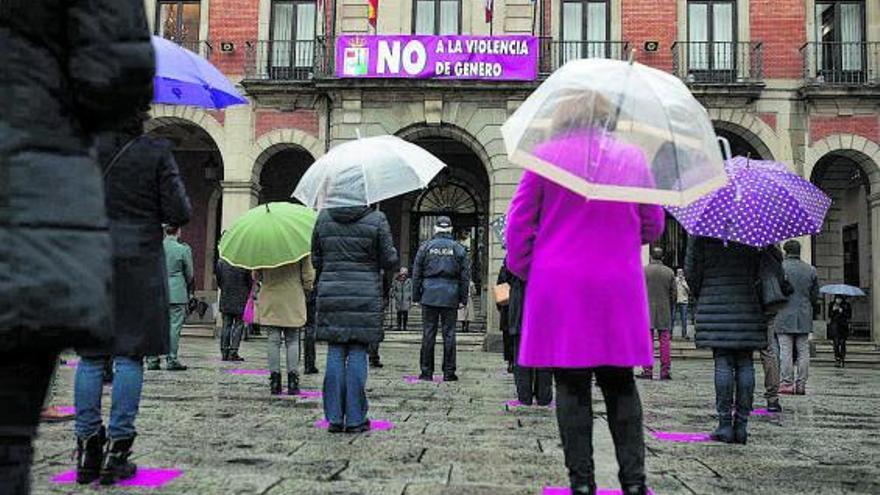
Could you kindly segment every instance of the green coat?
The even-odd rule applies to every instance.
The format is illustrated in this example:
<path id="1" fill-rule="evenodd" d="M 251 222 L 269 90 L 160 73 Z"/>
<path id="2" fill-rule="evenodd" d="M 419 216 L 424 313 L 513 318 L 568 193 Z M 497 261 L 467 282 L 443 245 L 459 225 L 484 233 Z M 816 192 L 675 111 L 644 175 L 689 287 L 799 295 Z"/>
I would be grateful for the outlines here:
<path id="1" fill-rule="evenodd" d="M 181 242 L 175 238 L 167 235 L 164 240 L 163 245 L 168 276 L 169 298 L 169 304 L 187 304 L 189 300 L 189 289 L 193 284 L 193 262 L 191 248 L 186 244 Z"/>

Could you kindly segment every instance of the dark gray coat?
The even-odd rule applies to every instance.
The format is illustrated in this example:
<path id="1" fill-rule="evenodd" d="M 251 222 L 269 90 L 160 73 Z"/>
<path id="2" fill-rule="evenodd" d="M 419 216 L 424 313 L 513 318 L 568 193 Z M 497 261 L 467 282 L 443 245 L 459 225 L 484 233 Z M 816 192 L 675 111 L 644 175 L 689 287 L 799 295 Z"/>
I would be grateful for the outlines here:
<path id="1" fill-rule="evenodd" d="M 112 129 L 151 101 L 154 58 L 142 0 L 3 0 L 0 4 L 0 156 L 0 328 L 0 349 L 58 348 L 108 339 L 111 327 L 111 246 L 99 168 L 90 150 L 95 132 Z"/>
<path id="2" fill-rule="evenodd" d="M 421 245 L 416 255 L 413 267 L 413 301 L 427 306 L 454 308 L 468 304 L 470 277 L 470 272 L 467 252 L 461 244 L 453 240 L 451 234 L 440 233 Z"/>
<path id="3" fill-rule="evenodd" d="M 661 261 L 653 259 L 645 269 L 650 315 L 650 325 L 652 329 L 665 330 L 671 329 L 672 325 L 671 317 L 674 304 L 677 295 L 676 290 L 675 273 Z"/>
<path id="4" fill-rule="evenodd" d="M 312 261 L 316 271 L 316 334 L 318 339 L 335 344 L 358 343 L 365 345 L 382 341 L 382 324 L 383 314 L 381 269 L 390 270 L 398 261 L 398 254 L 393 244 L 390 227 L 384 214 L 368 207 L 348 207 L 325 210 L 320 213 L 313 235 L 312 246 Z"/>
<path id="5" fill-rule="evenodd" d="M 696 346 L 701 347 L 738 350 L 763 349 L 767 344 L 767 325 L 759 299 L 756 284 L 760 260 L 760 250 L 730 241 L 726 246 L 721 240 L 689 237 L 685 268 L 687 281 L 696 300 Z"/>
<path id="6" fill-rule="evenodd" d="M 234 315 L 240 317 L 243 313 L 247 302 L 247 298 L 250 292 L 252 279 L 250 271 L 233 266 L 224 260 L 220 259 L 217 263 L 215 269 L 215 275 L 218 287 L 220 290 L 219 307 L 220 313 Z"/>
<path id="7" fill-rule="evenodd" d="M 77 349 L 80 354 L 86 356 L 118 355 L 135 357 L 167 354 L 169 344 L 168 288 L 164 253 L 162 224 L 184 225 L 190 220 L 191 206 L 168 142 L 144 136 L 137 138 L 120 156 L 105 176 L 105 193 L 113 250 L 113 345 Z M 133 137 L 118 133 L 108 133 L 101 136 L 99 143 L 99 159 L 106 167 L 119 149 Z"/>
<path id="8" fill-rule="evenodd" d="M 819 290 L 816 268 L 795 257 L 786 257 L 782 264 L 786 279 L 791 285 L 794 290 L 779 310 L 774 323 L 774 331 L 779 334 L 808 334 L 812 332 L 813 316 L 813 305 L 818 298 Z"/>

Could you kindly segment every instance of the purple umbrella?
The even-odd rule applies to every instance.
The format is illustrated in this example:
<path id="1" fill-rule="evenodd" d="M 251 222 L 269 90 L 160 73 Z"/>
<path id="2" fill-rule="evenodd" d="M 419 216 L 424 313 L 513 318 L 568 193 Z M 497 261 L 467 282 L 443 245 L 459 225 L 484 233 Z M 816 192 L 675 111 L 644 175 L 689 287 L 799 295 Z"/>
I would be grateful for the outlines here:
<path id="1" fill-rule="evenodd" d="M 752 160 L 742 157 L 736 157 L 724 163 L 730 181 L 727 185 L 685 207 L 667 207 L 668 211 L 676 218 L 690 235 L 710 237 L 760 247 L 767 246 L 786 239 L 819 233 L 826 214 L 831 204 L 831 199 L 810 182 L 789 171 L 785 165 L 777 162 Z"/>
<path id="2" fill-rule="evenodd" d="M 231 81 L 209 62 L 202 57 L 172 42 L 153 35 L 152 42 L 156 55 L 156 75 L 154 79 L 154 97 L 153 102 L 174 105 L 189 105 L 212 109 L 219 109 L 238 104 L 246 104 L 247 100 L 238 93 Z"/>

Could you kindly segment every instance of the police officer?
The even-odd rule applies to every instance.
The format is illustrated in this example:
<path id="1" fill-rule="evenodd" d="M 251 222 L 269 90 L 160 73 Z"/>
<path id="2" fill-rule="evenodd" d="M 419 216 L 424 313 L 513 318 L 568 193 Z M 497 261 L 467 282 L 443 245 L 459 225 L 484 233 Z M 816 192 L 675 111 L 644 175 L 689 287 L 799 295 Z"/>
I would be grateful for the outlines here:
<path id="1" fill-rule="evenodd" d="M 423 321 L 423 336 L 420 357 L 420 380 L 431 381 L 433 377 L 435 340 L 438 329 L 438 324 L 442 325 L 443 347 L 443 365 L 444 381 L 455 381 L 459 379 L 455 374 L 456 367 L 455 328 L 458 308 L 464 306 L 468 300 L 470 272 L 467 253 L 464 247 L 453 239 L 451 219 L 444 216 L 437 219 L 434 237 L 421 245 L 415 258 L 412 277 L 413 302 L 422 305 Z"/>

